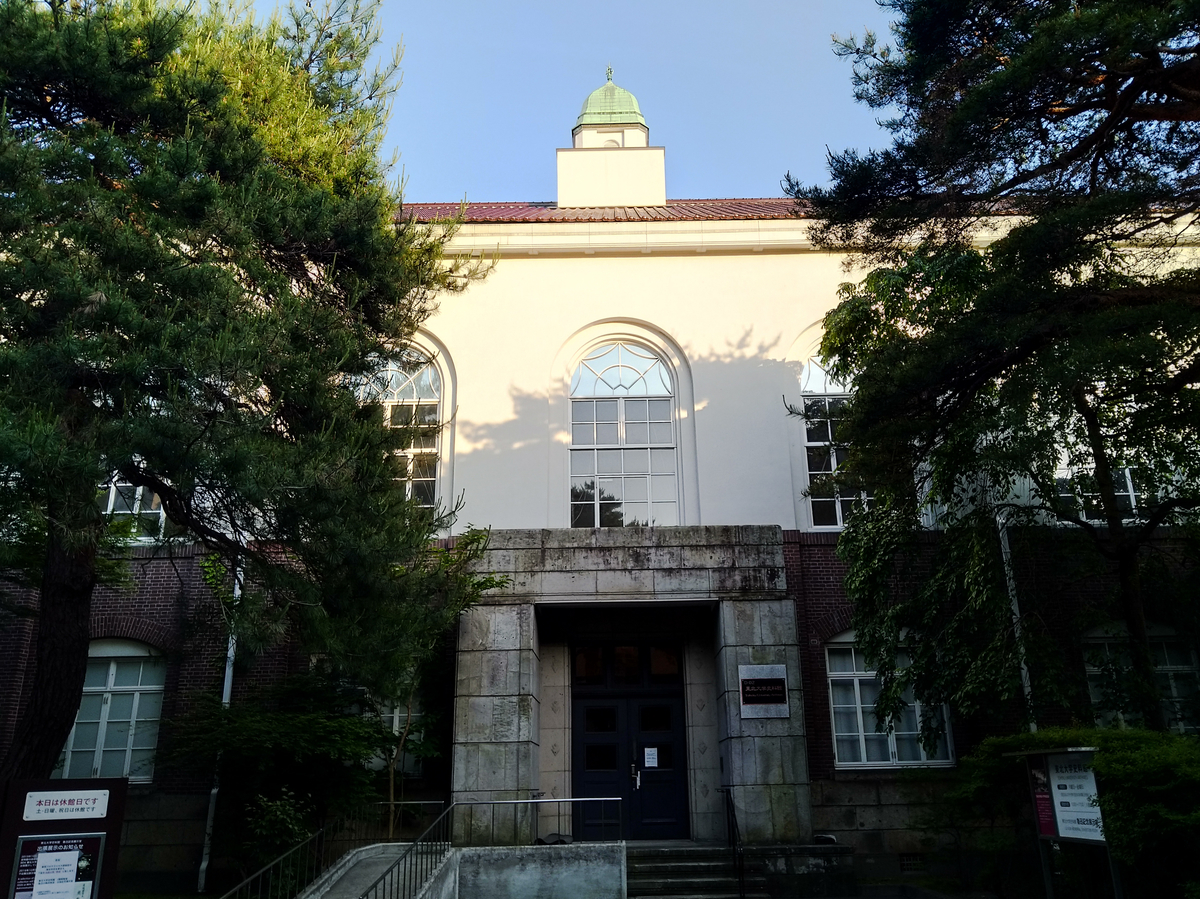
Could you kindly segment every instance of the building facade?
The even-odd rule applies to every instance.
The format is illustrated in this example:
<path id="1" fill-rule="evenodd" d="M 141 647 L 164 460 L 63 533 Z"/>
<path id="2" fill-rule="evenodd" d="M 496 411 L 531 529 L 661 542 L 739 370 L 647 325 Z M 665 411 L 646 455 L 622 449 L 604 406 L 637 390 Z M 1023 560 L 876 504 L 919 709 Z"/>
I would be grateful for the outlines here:
<path id="1" fill-rule="evenodd" d="M 968 735 L 952 720 L 949 739 L 929 751 L 915 734 L 921 716 L 947 713 L 913 704 L 892 733 L 874 730 L 874 674 L 855 647 L 835 544 L 851 500 L 809 485 L 839 465 L 835 437 L 845 390 L 814 362 L 824 316 L 837 302 L 845 258 L 813 247 L 807 223 L 786 198 L 669 200 L 665 149 L 652 145 L 646 120 L 632 95 L 609 80 L 586 99 L 567 146 L 557 151 L 557 201 L 471 204 L 449 251 L 496 262 L 490 274 L 444 304 L 390 368 L 380 393 L 390 425 L 416 428 L 406 454 L 414 498 L 458 510 L 456 528 L 489 527 L 492 541 L 481 566 L 507 580 L 460 620 L 454 663 L 453 742 L 447 799 L 621 798 L 620 833 L 626 840 L 723 840 L 728 795 L 748 843 L 803 845 L 822 833 L 854 848 L 867 876 L 914 870 L 929 847 L 914 826 L 915 795 L 901 781 L 904 768 L 949 769 Z M 210 781 L 173 781 L 153 769 L 157 721 L 178 712 L 188 690 L 220 691 L 226 641 L 194 553 L 154 549 L 163 511 L 146 498 L 114 484 L 107 495 L 110 514 L 137 516 L 148 539 L 134 553 L 134 592 L 100 591 L 93 616 L 93 663 L 63 769 L 73 776 L 128 776 L 133 786 L 122 863 L 130 883 L 156 888 L 194 884 L 202 857 Z M 9 688 L 0 693 L 0 740 L 10 740 L 34 627 L 28 618 L 0 635 Z M 553 827 L 581 839 L 613 836 L 613 809 L 595 803 Z M 296 666 L 284 651 L 235 682 L 234 694 Z M 432 224 L 460 212 L 452 203 L 407 205 L 403 213 Z M 1193 649 L 1174 655 L 1181 684 L 1196 667 Z"/>
<path id="2" fill-rule="evenodd" d="M 497 262 L 491 274 L 442 307 L 416 340 L 442 375 L 440 501 L 463 503 L 459 521 L 493 529 L 485 568 L 507 575 L 510 582 L 464 616 L 458 638 L 452 795 L 461 800 L 620 796 L 628 839 L 724 839 L 724 790 L 729 790 L 746 840 L 766 844 L 806 843 L 822 831 L 882 858 L 919 848 L 892 788 L 853 805 L 854 826 L 845 827 L 846 793 L 814 783 L 809 759 L 833 754 L 832 720 L 856 719 L 859 757 L 844 764 L 860 780 L 882 774 L 889 785 L 905 763 L 950 764 L 952 750 L 930 760 L 905 737 L 880 752 L 862 726 L 866 686 L 832 717 L 828 700 L 817 699 L 825 717 L 811 715 L 808 690 L 829 691 L 825 637 L 849 638 L 845 602 L 828 562 L 848 503 L 833 495 L 808 495 L 809 475 L 832 471 L 838 460 L 832 445 L 843 391 L 814 362 L 823 317 L 836 303 L 845 258 L 812 247 L 806 222 L 786 199 L 667 200 L 664 148 L 654 147 L 637 101 L 609 79 L 585 101 L 566 148 L 557 150 L 558 194 L 556 203 L 471 203 L 449 250 Z M 827 579 L 838 631 L 805 646 L 798 631 L 806 560 Z M 405 212 L 429 222 L 458 213 L 455 204 L 417 204 Z M 572 825 L 584 837 L 600 831 L 582 811 Z M 779 691 L 757 705 L 754 687 Z M 788 406 L 806 408 L 807 419 L 788 414 Z"/>

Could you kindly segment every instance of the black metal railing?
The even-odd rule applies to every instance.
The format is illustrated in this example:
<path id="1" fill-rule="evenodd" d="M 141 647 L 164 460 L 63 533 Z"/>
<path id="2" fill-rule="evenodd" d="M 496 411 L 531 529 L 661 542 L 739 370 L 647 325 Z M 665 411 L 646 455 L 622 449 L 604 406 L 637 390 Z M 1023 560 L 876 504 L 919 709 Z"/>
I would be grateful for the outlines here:
<path id="1" fill-rule="evenodd" d="M 724 794 L 728 841 L 732 855 L 735 872 L 738 882 L 738 891 L 739 899 L 745 899 L 745 861 L 744 848 L 736 815 L 732 787 L 718 789 Z"/>
<path id="2" fill-rule="evenodd" d="M 221 897 L 221 899 L 292 899 L 313 883 L 339 859 L 351 850 L 376 843 L 403 841 L 406 833 L 411 839 L 444 804 L 440 801 L 422 802 L 372 803 L 328 823 L 302 842 L 248 877 Z"/>
<path id="3" fill-rule="evenodd" d="M 574 805 L 581 803 L 617 803 L 615 839 L 620 839 L 621 802 L 619 798 L 466 801 L 453 803 L 404 851 L 388 869 L 360 895 L 359 899 L 413 899 L 437 872 L 452 848 L 464 846 L 501 846 L 530 845 L 543 839 L 543 829 L 553 820 L 558 829 L 544 834 L 566 840 L 573 839 L 563 825 L 572 821 Z M 560 807 L 549 813 L 551 803 Z M 564 805 L 569 809 L 564 816 L 562 809 Z"/>

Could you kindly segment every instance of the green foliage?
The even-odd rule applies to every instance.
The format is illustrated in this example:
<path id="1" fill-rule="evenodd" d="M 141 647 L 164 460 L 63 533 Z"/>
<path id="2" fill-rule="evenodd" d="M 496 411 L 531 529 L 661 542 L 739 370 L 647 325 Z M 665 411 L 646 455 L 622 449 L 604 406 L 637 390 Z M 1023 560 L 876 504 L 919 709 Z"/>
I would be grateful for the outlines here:
<path id="1" fill-rule="evenodd" d="M 1075 248 L 1084 255 L 1098 243 L 1142 233 L 1147 224 L 1184 222 L 1200 201 L 1196 146 L 1199 135 L 1196 86 L 1199 5 L 1195 0 L 890 0 L 881 5 L 896 12 L 893 46 L 872 35 L 835 41 L 836 53 L 853 60 L 856 98 L 886 113 L 893 146 L 863 154 L 853 151 L 830 154 L 831 189 L 806 188 L 788 179 L 791 190 L 814 204 L 820 219 L 819 240 L 859 247 L 878 257 L 899 258 L 914 236 L 938 243 L 963 242 L 984 215 L 1017 212 L 1037 217 L 1043 238 L 1062 226 L 1089 238 Z M 1031 251 L 1059 252 L 1064 246 L 1052 241 Z"/>
<path id="2" fill-rule="evenodd" d="M 822 357 L 832 375 L 856 388 L 838 437 L 849 449 L 836 478 L 843 495 L 872 493 L 875 503 L 851 519 L 840 543 L 859 639 L 878 657 L 886 685 L 879 711 L 892 711 L 907 684 L 927 701 L 949 700 L 968 712 L 1014 697 L 1021 660 L 1034 671 L 1036 704 L 1070 708 L 1074 689 L 1064 688 L 1046 621 L 1072 612 L 1061 601 L 1033 610 L 1026 586 L 1017 583 L 1022 618 L 1014 623 L 1000 537 L 1047 525 L 1070 524 L 1089 538 L 1079 551 L 1096 562 L 1095 577 L 1107 579 L 1105 602 L 1082 602 L 1074 630 L 1119 621 L 1131 639 L 1125 703 L 1149 726 L 1164 727 L 1148 646 L 1143 575 L 1163 526 L 1184 527 L 1200 512 L 1200 476 L 1194 456 L 1200 441 L 1200 271 L 1186 246 L 1197 239 L 1191 216 L 1200 206 L 1197 3 L 1193 0 L 987 0 L 893 0 L 895 47 L 884 47 L 874 35 L 839 42 L 839 52 L 854 59 L 858 99 L 895 112 L 892 147 L 863 156 L 851 151 L 831 156 L 832 188 L 788 187 L 815 220 L 816 241 L 883 265 L 841 291 L 841 302 L 826 318 Z M 1138 494 L 1136 506 L 1114 485 L 1132 470 Z M 915 535 L 931 525 L 942 533 L 940 545 L 920 542 Z M 1194 618 L 1192 593 L 1168 617 Z M 1194 565 L 1194 554 L 1173 559 L 1176 570 Z M 894 665 L 902 652 L 915 658 L 910 669 Z"/>
<path id="3" fill-rule="evenodd" d="M 244 809 L 246 828 L 249 838 L 242 846 L 242 856 L 249 861 L 249 868 L 254 869 L 267 864 L 311 835 L 307 824 L 311 819 L 311 811 L 288 788 L 283 788 L 278 798 L 273 800 L 261 795 L 254 796 Z"/>
<path id="4" fill-rule="evenodd" d="M 364 690 L 320 672 L 310 672 L 240 697 L 226 709 L 214 695 L 194 695 L 189 712 L 166 724 L 160 751 L 160 766 L 201 774 L 218 770 L 220 790 L 217 825 L 214 830 L 218 854 L 231 856 L 246 874 L 267 863 L 315 831 L 327 817 L 351 811 L 378 797 L 369 763 L 387 755 L 393 736 Z"/>
<path id="5" fill-rule="evenodd" d="M 0 0 L 0 531 L 0 568 L 21 570 L 41 594 L 41 615 L 85 616 L 99 560 L 121 542 L 96 506 L 96 487 L 115 475 L 158 496 L 181 539 L 202 542 L 242 579 L 240 602 L 224 604 L 232 627 L 250 636 L 277 633 L 286 619 L 316 649 L 338 621 L 356 622 L 395 601 L 416 618 L 422 588 L 463 570 L 428 563 L 427 541 L 449 520 L 408 500 L 399 455 L 411 435 L 382 426 L 379 406 L 360 403 L 357 389 L 384 358 L 399 352 L 441 291 L 460 289 L 469 273 L 442 257 L 450 230 L 431 231 L 399 218 L 400 200 L 376 154 L 395 68 L 372 74 L 365 67 L 378 30 L 372 2 L 296 7 L 288 25 L 254 23 L 245 9 L 213 8 L 203 15 L 149 0 L 100 0 L 79 5 Z M 65 738 L 77 693 L 48 685 L 38 701 L 45 738 L 17 740 L 37 757 L 28 775 L 52 765 L 50 746 Z M 81 684 L 87 634 L 75 628 L 36 667 L 66 671 Z"/>
<path id="6" fill-rule="evenodd" d="M 1200 741 L 1196 737 L 1153 733 L 1141 730 L 1052 729 L 984 741 L 974 752 L 960 759 L 956 771 L 943 778 L 945 784 L 934 813 L 924 824 L 930 829 L 984 832 L 990 827 L 1004 842 L 1022 842 L 1014 824 L 1030 834 L 1029 790 L 1024 758 L 1013 753 L 1059 750 L 1069 747 L 1096 747 L 1094 766 L 1105 837 L 1110 852 L 1137 876 L 1126 878 L 1130 896 L 1184 897 L 1200 883 L 1195 874 L 1195 857 L 1200 848 Z"/>

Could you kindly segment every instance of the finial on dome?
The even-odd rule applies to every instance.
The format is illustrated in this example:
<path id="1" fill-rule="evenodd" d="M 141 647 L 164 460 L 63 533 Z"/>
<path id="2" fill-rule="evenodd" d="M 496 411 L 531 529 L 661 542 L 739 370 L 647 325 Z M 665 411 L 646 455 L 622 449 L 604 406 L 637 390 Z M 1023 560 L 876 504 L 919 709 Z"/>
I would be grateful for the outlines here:
<path id="1" fill-rule="evenodd" d="M 613 70 L 610 64 L 606 70 L 606 74 L 607 82 L 612 82 L 613 74 Z"/>

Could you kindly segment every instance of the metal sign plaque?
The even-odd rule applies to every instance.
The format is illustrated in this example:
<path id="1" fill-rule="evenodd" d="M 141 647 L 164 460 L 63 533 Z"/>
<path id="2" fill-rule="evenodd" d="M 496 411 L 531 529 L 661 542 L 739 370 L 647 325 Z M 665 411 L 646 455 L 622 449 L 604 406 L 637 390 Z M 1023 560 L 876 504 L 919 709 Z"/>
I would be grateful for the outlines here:
<path id="1" fill-rule="evenodd" d="M 739 665 L 738 669 L 741 718 L 785 718 L 790 716 L 787 681 L 786 665 Z"/>

